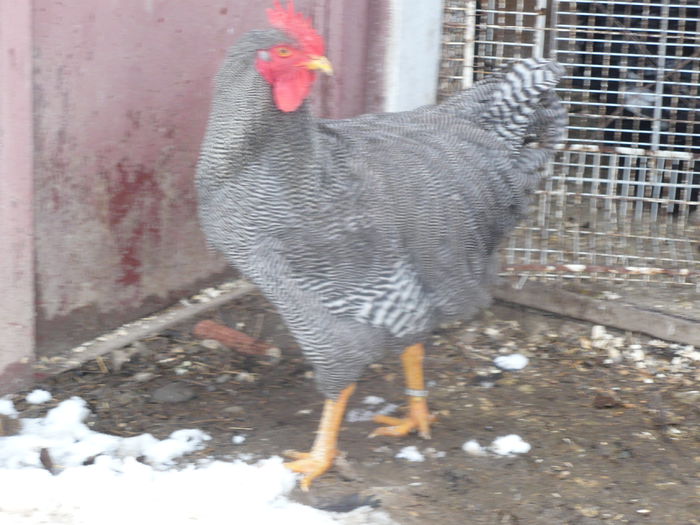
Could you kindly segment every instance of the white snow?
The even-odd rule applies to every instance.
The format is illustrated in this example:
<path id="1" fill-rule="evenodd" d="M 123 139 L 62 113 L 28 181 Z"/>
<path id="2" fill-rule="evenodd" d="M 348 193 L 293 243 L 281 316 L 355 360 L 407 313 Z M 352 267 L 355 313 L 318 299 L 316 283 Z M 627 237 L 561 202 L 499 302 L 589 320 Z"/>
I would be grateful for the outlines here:
<path id="1" fill-rule="evenodd" d="M 40 419 L 23 419 L 21 431 L 19 435 L 0 438 L 0 469 L 16 469 L 24 467 L 42 468 L 39 453 L 42 449 L 46 449 L 54 465 L 62 469 L 81 466 L 88 460 L 99 455 L 107 455 L 121 459 L 142 457 L 155 467 L 164 467 L 172 464 L 176 458 L 203 447 L 203 442 L 211 438 L 204 433 L 194 429 L 174 431 L 168 439 L 159 440 L 149 434 L 125 438 L 94 432 L 83 422 L 89 414 L 85 401 L 77 396 L 63 402 L 49 411 L 45 417 Z"/>
<path id="2" fill-rule="evenodd" d="M 366 396 L 363 401 L 364 404 L 375 405 L 380 404 L 385 402 L 384 398 L 377 396 Z"/>
<path id="3" fill-rule="evenodd" d="M 526 367 L 529 361 L 527 357 L 518 353 L 512 354 L 499 356 L 494 359 L 494 364 L 498 367 L 502 369 L 512 371 L 516 370 L 520 370 Z"/>
<path id="4" fill-rule="evenodd" d="M 398 409 L 398 405 L 391 403 L 387 403 L 382 407 L 374 410 L 361 408 L 354 408 L 348 411 L 346 415 L 346 421 L 351 422 L 356 422 L 371 421 L 375 415 L 388 415 L 393 413 Z M 378 403 L 382 404 L 383 400 Z M 376 404 L 372 406 L 377 406 Z"/>
<path id="5" fill-rule="evenodd" d="M 240 444 L 244 443 L 246 441 L 246 437 L 243 435 L 234 435 L 232 439 L 232 443 L 237 445 Z"/>
<path id="6" fill-rule="evenodd" d="M 462 445 L 462 449 L 468 454 L 478 456 L 485 456 L 489 451 L 500 456 L 511 456 L 515 454 L 521 454 L 529 452 L 531 448 L 530 444 L 526 442 L 519 436 L 515 434 L 509 434 L 509 435 L 497 437 L 488 447 L 483 447 L 475 440 L 469 440 Z"/>
<path id="7" fill-rule="evenodd" d="M 515 454 L 521 454 L 529 452 L 532 447 L 519 436 L 515 434 L 510 434 L 508 435 L 499 437 L 494 440 L 489 448 L 490 450 L 496 454 L 504 456 L 509 456 Z"/>
<path id="8" fill-rule="evenodd" d="M 42 404 L 47 402 L 51 400 L 52 396 L 48 391 L 40 389 L 36 389 L 26 395 L 26 401 L 31 404 Z"/>
<path id="9" fill-rule="evenodd" d="M 416 446 L 406 446 L 399 451 L 395 456 L 396 458 L 405 459 L 410 462 L 421 462 L 425 460 L 424 455 L 418 450 Z"/>
<path id="10" fill-rule="evenodd" d="M 200 460 L 198 464 L 177 468 L 172 465 L 178 457 L 202 448 L 209 437 L 199 430 L 189 429 L 175 431 L 167 439 L 159 440 L 148 434 L 125 438 L 92 431 L 84 422 L 89 414 L 85 401 L 75 397 L 61 403 L 39 419 L 22 419 L 20 434 L 0 438 L 0 522 L 4 525 L 35 525 L 44 523 L 55 525 L 114 525 L 126 523 L 167 523 L 171 525 L 201 525 L 279 523 L 288 525 L 395 524 L 385 513 L 365 507 L 346 513 L 326 512 L 291 501 L 287 496 L 295 486 L 297 476 L 283 466 L 281 458 L 271 458 L 251 465 L 239 460 L 230 461 Z M 13 417 L 17 414 L 10 400 L 0 400 L 0 412 Z"/>
<path id="11" fill-rule="evenodd" d="M 17 418 L 18 414 L 11 400 L 7 399 L 0 399 L 0 414 L 13 418 Z"/>
<path id="12" fill-rule="evenodd" d="M 466 442 L 462 445 L 462 449 L 468 454 L 477 456 L 481 456 L 486 455 L 486 450 L 475 440 L 473 439 Z"/>

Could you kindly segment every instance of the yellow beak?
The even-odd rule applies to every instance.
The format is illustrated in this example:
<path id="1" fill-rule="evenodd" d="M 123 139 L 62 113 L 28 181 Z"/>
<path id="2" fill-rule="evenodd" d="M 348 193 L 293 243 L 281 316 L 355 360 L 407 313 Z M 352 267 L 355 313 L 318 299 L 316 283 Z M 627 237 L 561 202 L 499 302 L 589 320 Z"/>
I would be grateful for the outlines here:
<path id="1" fill-rule="evenodd" d="M 333 69 L 331 64 L 329 60 L 324 56 L 312 56 L 309 61 L 304 64 L 309 70 L 313 70 L 322 72 L 328 75 L 333 75 Z"/>

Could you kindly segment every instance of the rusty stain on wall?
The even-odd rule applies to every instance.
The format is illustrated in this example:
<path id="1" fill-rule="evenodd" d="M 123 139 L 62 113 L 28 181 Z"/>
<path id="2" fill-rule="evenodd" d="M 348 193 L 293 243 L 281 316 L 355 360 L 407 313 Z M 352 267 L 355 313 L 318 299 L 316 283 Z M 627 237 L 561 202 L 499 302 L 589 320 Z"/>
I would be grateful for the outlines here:
<path id="1" fill-rule="evenodd" d="M 123 286 L 138 285 L 142 278 L 143 253 L 147 245 L 159 245 L 161 240 L 159 226 L 160 206 L 165 200 L 154 171 L 142 165 L 130 165 L 126 159 L 117 163 L 114 170 L 107 175 L 108 215 L 108 225 L 114 236 L 120 256 L 119 266 L 120 272 L 116 277 L 116 283 Z"/>

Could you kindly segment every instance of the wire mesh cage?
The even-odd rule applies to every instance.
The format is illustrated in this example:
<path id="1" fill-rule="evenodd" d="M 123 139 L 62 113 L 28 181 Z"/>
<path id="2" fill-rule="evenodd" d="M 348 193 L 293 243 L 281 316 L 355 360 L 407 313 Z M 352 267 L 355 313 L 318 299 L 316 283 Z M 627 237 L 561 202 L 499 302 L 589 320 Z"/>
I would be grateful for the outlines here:
<path id="1" fill-rule="evenodd" d="M 556 156 L 551 175 L 537 194 L 534 211 L 527 222 L 520 226 L 505 248 L 505 271 L 526 276 L 694 284 L 700 275 L 700 234 L 698 204 L 700 189 L 700 118 L 697 113 L 700 97 L 700 8 L 695 0 L 448 0 L 444 1 L 443 46 L 439 91 L 442 98 L 483 78 L 506 60 L 530 57 L 552 57 L 564 64 L 568 70 L 558 90 L 570 113 L 569 139 Z"/>

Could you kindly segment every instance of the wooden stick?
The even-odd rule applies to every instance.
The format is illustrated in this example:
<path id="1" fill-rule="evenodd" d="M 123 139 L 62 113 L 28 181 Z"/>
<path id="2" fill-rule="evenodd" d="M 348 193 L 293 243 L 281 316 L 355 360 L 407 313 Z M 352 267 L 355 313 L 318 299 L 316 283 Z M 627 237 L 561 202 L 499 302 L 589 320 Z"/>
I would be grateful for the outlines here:
<path id="1" fill-rule="evenodd" d="M 204 339 L 212 339 L 217 341 L 227 347 L 240 353 L 250 355 L 274 357 L 279 357 L 279 350 L 268 344 L 255 339 L 244 333 L 224 325 L 211 320 L 203 320 L 196 324 L 193 331 L 194 336 Z"/>

